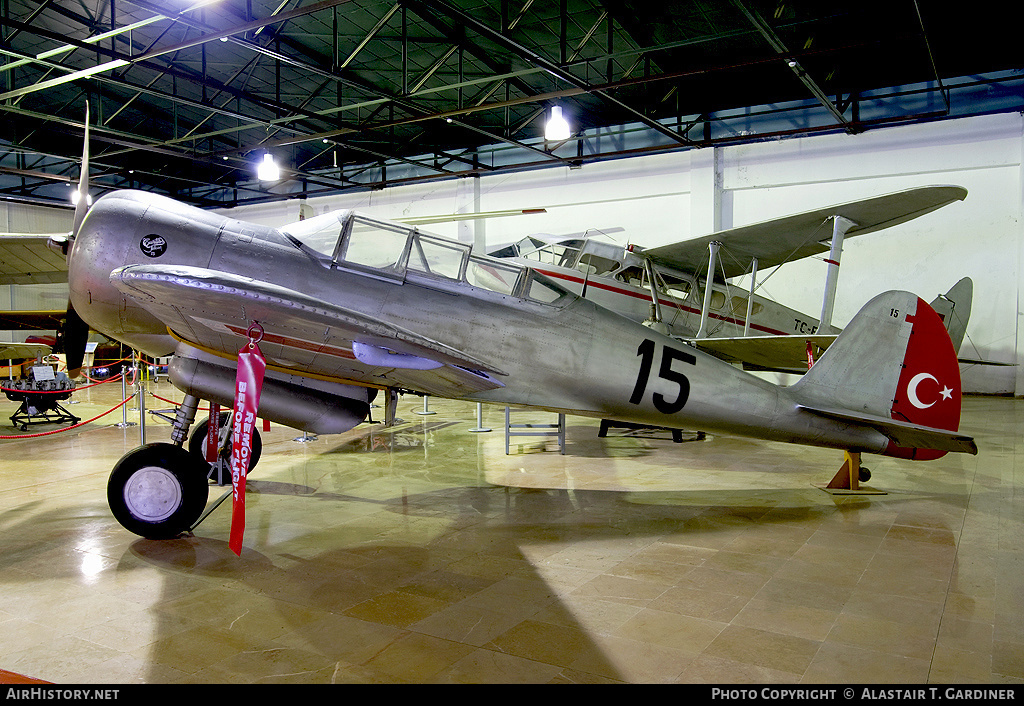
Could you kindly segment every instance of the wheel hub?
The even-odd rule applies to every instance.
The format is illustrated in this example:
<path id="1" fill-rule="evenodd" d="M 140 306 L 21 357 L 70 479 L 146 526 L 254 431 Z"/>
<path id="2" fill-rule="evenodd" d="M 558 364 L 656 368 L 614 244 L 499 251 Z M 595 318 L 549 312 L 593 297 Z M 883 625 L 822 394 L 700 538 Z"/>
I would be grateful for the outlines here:
<path id="1" fill-rule="evenodd" d="M 182 504 L 182 491 L 179 483 L 173 474 L 166 469 L 155 466 L 148 466 L 140 469 L 133 474 L 125 486 L 123 495 L 125 504 L 131 513 L 140 520 L 148 522 L 160 522 L 170 517 Z"/>

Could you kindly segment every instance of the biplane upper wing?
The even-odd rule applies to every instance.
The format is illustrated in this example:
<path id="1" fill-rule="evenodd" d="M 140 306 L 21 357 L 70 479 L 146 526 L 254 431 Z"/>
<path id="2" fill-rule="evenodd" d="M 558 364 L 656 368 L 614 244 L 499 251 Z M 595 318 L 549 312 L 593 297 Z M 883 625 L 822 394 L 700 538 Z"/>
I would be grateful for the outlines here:
<path id="1" fill-rule="evenodd" d="M 694 271 L 706 263 L 709 242 L 719 241 L 731 257 L 720 257 L 720 267 L 715 276 L 729 278 L 746 274 L 752 258 L 757 258 L 760 270 L 790 261 L 829 251 L 832 232 L 827 220 L 834 216 L 842 216 L 856 224 L 845 233 L 846 238 L 873 232 L 906 222 L 966 197 L 968 191 L 961 186 L 939 185 L 916 188 L 726 230 L 689 240 L 642 250 L 643 254 L 660 263 L 687 271 Z"/>
<path id="2" fill-rule="evenodd" d="M 177 338 L 212 353 L 231 356 L 243 345 L 249 325 L 257 321 L 264 331 L 260 345 L 269 365 L 297 374 L 327 377 L 333 380 L 373 386 L 406 388 L 438 396 L 454 397 L 504 386 L 497 378 L 504 373 L 455 349 L 391 323 L 366 316 L 297 291 L 242 276 L 195 267 L 134 265 L 115 270 L 110 277 L 112 283 L 162 321 Z"/>
<path id="3" fill-rule="evenodd" d="M 528 208 L 526 209 L 516 209 L 471 213 L 458 213 L 434 216 L 397 217 L 392 220 L 409 225 L 422 225 L 469 220 L 493 218 L 511 216 L 540 214 L 548 212 L 543 208 Z"/>
<path id="4" fill-rule="evenodd" d="M 62 283 L 68 281 L 67 262 L 64 256 L 51 250 L 47 246 L 52 234 L 11 234 L 0 234 L 0 285 Z M 59 234 L 62 238 L 68 234 Z"/>

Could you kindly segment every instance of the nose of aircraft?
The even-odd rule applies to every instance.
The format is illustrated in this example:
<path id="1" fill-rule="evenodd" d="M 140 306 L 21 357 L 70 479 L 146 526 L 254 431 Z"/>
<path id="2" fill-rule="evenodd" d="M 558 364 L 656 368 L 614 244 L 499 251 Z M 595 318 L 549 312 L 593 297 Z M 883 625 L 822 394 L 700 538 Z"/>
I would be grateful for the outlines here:
<path id="1" fill-rule="evenodd" d="M 70 295 L 69 318 L 76 312 L 94 329 L 118 338 L 129 330 L 152 329 L 165 333 L 164 326 L 141 310 L 128 317 L 128 310 L 135 308 L 111 285 L 109 277 L 111 271 L 126 264 L 131 264 L 129 243 L 135 237 L 138 223 L 146 211 L 146 206 L 131 193 L 115 192 L 100 197 L 91 207 L 70 243 L 68 277 Z"/>
<path id="2" fill-rule="evenodd" d="M 137 301 L 122 294 L 111 282 L 111 273 L 118 268 L 135 265 L 167 266 L 180 265 L 207 266 L 220 233 L 228 219 L 153 193 L 124 190 L 105 194 L 93 203 L 76 233 L 70 247 L 68 277 L 72 306 L 93 328 L 149 355 L 156 356 L 169 355 L 174 349 L 174 341 L 168 334 L 166 324 L 154 316 Z"/>

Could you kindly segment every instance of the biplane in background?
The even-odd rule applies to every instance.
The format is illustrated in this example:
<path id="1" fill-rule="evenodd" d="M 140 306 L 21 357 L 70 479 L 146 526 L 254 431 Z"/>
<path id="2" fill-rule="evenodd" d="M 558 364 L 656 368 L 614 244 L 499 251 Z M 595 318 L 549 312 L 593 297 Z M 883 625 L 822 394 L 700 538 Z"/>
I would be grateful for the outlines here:
<path id="1" fill-rule="evenodd" d="M 624 246 L 578 235 L 566 236 L 530 235 L 515 243 L 492 250 L 491 255 L 517 261 L 561 283 L 565 288 L 606 308 L 748 369 L 801 372 L 834 340 L 837 332 L 831 320 L 844 239 L 883 230 L 929 213 L 967 197 L 963 187 L 939 185 L 916 188 L 774 219 L 657 247 Z M 778 303 L 757 293 L 759 273 L 799 259 L 826 254 L 827 272 L 820 315 L 816 317 Z M 970 314 L 973 286 L 967 277 L 931 303 L 943 316 L 958 351 Z M 730 281 L 745 275 L 749 277 L 749 288 L 730 285 Z"/>

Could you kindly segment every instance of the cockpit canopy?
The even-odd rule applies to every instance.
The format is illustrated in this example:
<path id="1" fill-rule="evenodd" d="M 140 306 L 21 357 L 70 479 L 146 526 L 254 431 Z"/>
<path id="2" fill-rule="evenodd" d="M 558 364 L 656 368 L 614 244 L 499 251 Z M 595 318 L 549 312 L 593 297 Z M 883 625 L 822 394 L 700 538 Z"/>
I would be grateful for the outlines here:
<path id="1" fill-rule="evenodd" d="M 338 210 L 283 226 L 280 230 L 307 251 L 315 255 L 325 266 L 345 268 L 388 279 L 405 280 L 408 275 L 437 278 L 443 281 L 460 282 L 501 294 L 550 304 L 569 293 L 544 276 L 520 265 L 491 257 L 474 255 L 470 244 L 423 232 L 415 227 L 375 218 L 349 210 Z"/>

